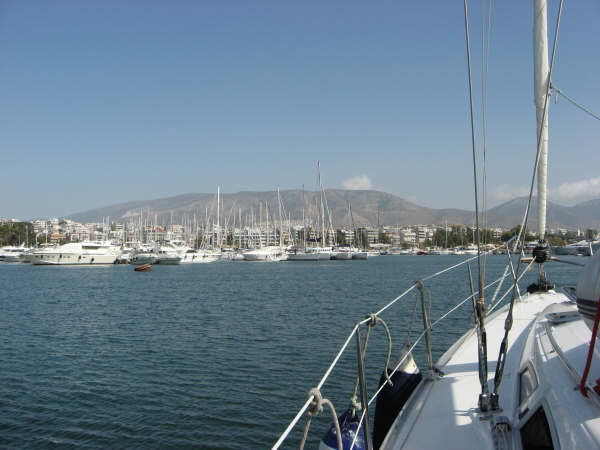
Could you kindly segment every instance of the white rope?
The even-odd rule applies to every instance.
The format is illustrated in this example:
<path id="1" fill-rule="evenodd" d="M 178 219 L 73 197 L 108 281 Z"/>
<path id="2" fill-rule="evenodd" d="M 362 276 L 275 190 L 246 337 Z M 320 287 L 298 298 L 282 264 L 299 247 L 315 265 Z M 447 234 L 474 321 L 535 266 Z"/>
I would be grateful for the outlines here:
<path id="1" fill-rule="evenodd" d="M 343 450 L 342 437 L 337 415 L 334 405 L 329 399 L 323 398 L 319 389 L 313 388 L 309 393 L 309 398 L 313 399 L 311 402 L 310 408 L 306 425 L 304 429 L 303 436 L 300 444 L 299 449 L 303 450 L 311 423 L 313 417 L 319 414 L 323 411 L 323 404 L 326 404 L 329 408 L 332 414 L 336 432 L 336 437 L 338 446 L 338 450 Z"/>

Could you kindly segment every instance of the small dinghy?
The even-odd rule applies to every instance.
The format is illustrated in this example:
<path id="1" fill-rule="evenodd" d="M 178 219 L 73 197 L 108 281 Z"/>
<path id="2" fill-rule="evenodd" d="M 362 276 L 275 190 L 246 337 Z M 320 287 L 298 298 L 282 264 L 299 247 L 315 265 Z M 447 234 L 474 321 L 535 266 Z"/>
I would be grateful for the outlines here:
<path id="1" fill-rule="evenodd" d="M 149 264 L 143 264 L 134 268 L 134 271 L 151 271 L 152 269 L 151 265 Z"/>

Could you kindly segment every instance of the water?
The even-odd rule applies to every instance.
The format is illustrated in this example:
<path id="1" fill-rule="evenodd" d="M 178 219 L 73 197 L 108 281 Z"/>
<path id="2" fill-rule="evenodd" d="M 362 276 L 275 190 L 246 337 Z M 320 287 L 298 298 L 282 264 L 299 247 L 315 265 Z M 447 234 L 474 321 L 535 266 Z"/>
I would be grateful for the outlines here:
<path id="1" fill-rule="evenodd" d="M 0 264 L 0 447 L 15 448 L 216 448 L 270 448 L 307 398 L 308 389 L 316 385 L 355 323 L 407 289 L 414 281 L 463 259 L 455 256 L 387 256 L 364 261 L 255 263 L 229 263 L 153 267 L 152 272 L 135 273 L 130 266 L 84 267 L 56 267 Z M 431 290 L 433 319 L 469 294 L 465 266 L 426 284 Z M 341 413 L 350 400 L 356 376 L 356 350 L 352 343 L 322 391 Z M 434 357 L 438 357 L 472 322 L 472 308 L 469 302 L 433 334 Z M 405 342 L 416 298 L 412 293 L 382 315 L 392 330 L 395 351 Z M 371 335 L 366 361 L 369 391 L 373 392 L 385 361 L 386 345 L 384 329 L 376 326 Z M 548 276 L 559 285 L 575 283 L 579 267 L 547 263 Z M 313 449 L 331 421 L 325 414 L 313 420 L 309 444 Z M 488 257 L 487 279 L 498 277 L 506 262 L 506 257 Z M 304 418 L 286 443 L 286 448 L 296 448 L 300 439 Z M 412 337 L 416 336 L 422 320 L 418 313 Z M 422 363 L 424 351 L 419 347 L 416 357 Z M 534 274 L 524 279 L 523 286 L 532 282 Z"/>

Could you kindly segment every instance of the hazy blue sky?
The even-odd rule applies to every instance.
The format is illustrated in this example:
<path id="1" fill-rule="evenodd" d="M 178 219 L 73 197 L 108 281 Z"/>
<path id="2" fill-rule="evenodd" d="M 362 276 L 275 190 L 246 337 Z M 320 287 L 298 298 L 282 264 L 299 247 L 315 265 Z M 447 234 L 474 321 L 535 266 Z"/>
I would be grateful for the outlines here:
<path id="1" fill-rule="evenodd" d="M 405 2 L 305 1 L 4 1 L 0 3 L 0 129 L 2 194 L 0 217 L 58 216 L 128 200 L 160 198 L 189 192 L 214 192 L 219 184 L 225 192 L 316 187 L 316 161 L 320 159 L 325 187 L 370 187 L 395 194 L 425 206 L 473 209 L 471 148 L 462 1 Z M 532 90 L 532 1 L 496 1 L 493 7 L 488 100 L 488 202 L 493 205 L 523 193 L 530 182 L 535 146 L 535 115 Z M 600 196 L 600 125 L 560 97 L 550 110 L 550 199 L 565 204 Z M 567 1 L 562 19 L 554 83 L 572 97 L 600 113 L 600 3 L 595 0 Z M 476 103 L 480 106 L 482 1 L 470 2 Z M 553 34 L 558 1 L 549 1 L 549 28 Z M 481 126 L 480 107 L 476 123 Z"/>

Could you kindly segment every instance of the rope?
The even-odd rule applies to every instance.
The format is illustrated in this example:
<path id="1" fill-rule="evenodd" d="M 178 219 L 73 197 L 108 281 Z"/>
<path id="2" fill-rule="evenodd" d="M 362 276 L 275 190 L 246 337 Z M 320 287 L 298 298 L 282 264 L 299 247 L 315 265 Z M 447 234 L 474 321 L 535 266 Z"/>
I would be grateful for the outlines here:
<path id="1" fill-rule="evenodd" d="M 309 400 L 311 400 L 310 407 L 307 413 L 308 418 L 304 430 L 302 440 L 298 449 L 303 450 L 305 444 L 312 419 L 313 416 L 320 414 L 323 410 L 323 404 L 325 404 L 329 407 L 332 414 L 336 432 L 336 436 L 339 450 L 343 450 L 342 439 L 341 432 L 336 412 L 333 404 L 330 400 L 323 398 L 319 388 L 314 388 L 309 391 Z"/>
<path id="2" fill-rule="evenodd" d="M 364 345 L 361 356 L 364 361 L 366 354 L 371 328 L 380 323 L 384 327 L 388 342 L 388 348 L 384 372 L 387 384 L 393 387 L 393 383 L 388 373 L 389 362 L 391 358 L 392 342 L 391 333 L 388 326 L 384 320 L 375 314 L 372 313 L 367 316 L 368 321 L 367 324 L 368 326 Z M 361 409 L 364 407 L 357 400 L 357 396 L 360 380 L 357 376 L 353 394 L 351 398 L 351 403 L 354 413 L 357 409 Z"/>
<path id="3" fill-rule="evenodd" d="M 378 317 L 374 314 L 370 315 L 373 325 L 371 326 L 375 326 L 378 322 L 384 327 L 388 341 L 388 349 L 385 367 L 384 373 L 388 384 L 393 387 L 393 383 L 390 378 L 388 374 L 389 362 L 391 357 L 392 343 L 392 339 L 390 331 L 388 326 L 384 320 Z"/>
<path id="4" fill-rule="evenodd" d="M 583 106 L 579 104 L 572 99 L 568 96 L 561 90 L 557 87 L 552 84 L 551 86 L 554 91 L 558 94 L 562 96 L 574 105 L 589 115 L 597 120 L 600 120 L 600 116 L 597 115 L 592 112 Z"/>

